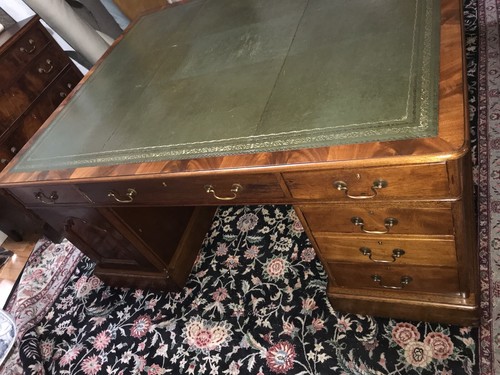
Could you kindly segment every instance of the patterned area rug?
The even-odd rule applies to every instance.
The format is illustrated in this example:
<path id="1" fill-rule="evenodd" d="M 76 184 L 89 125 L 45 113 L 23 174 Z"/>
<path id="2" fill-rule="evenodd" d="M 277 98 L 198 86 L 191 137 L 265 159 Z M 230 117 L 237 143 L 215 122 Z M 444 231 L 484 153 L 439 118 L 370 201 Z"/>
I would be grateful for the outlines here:
<path id="1" fill-rule="evenodd" d="M 483 317 L 479 331 L 471 328 L 373 318 L 349 314 L 340 314 L 332 310 L 325 293 L 326 275 L 290 206 L 227 207 L 219 210 L 185 289 L 179 294 L 162 294 L 139 290 L 111 288 L 92 275 L 94 265 L 68 242 L 56 245 L 44 240 L 38 243 L 8 308 L 15 316 L 23 334 L 19 340 L 18 350 L 3 369 L 3 373 L 19 374 L 22 366 L 27 373 L 68 374 L 247 374 L 495 374 L 500 340 L 500 291 L 499 224 L 500 209 L 499 172 L 500 132 L 499 0 L 465 0 L 464 7 L 467 32 L 466 39 L 471 121 L 473 126 L 475 171 L 479 209 L 480 249 Z M 61 272 L 46 273 L 55 269 Z"/>
<path id="2" fill-rule="evenodd" d="M 26 332 L 20 341 L 20 358 L 27 373 L 74 374 L 247 374 L 477 374 L 476 329 L 418 322 L 407 322 L 338 313 L 332 310 L 326 295 L 326 275 L 291 206 L 255 206 L 251 207 L 228 207 L 219 209 L 185 289 L 177 294 L 154 293 L 149 291 L 108 287 L 92 274 L 94 265 L 84 256 L 60 294 L 38 324 Z"/>
<path id="3" fill-rule="evenodd" d="M 19 357 L 19 344 L 26 331 L 35 326 L 40 319 L 45 316 L 71 276 L 83 255 L 69 242 L 65 241 L 60 244 L 55 244 L 42 238 L 36 245 L 20 277 L 18 285 L 12 294 L 5 308 L 15 319 L 18 335 L 17 343 L 12 353 L 0 370 L 0 374 L 8 374 L 17 375 L 23 373 L 22 366 Z"/>
<path id="4" fill-rule="evenodd" d="M 499 34 L 500 0 L 478 0 L 478 10 L 477 14 L 479 35 L 478 42 L 479 56 L 478 79 L 478 121 L 477 176 L 479 212 L 479 228 L 480 270 L 482 294 L 481 299 L 483 316 L 480 331 L 480 366 L 481 374 L 492 375 L 500 373 L 500 220 L 500 39 Z"/>

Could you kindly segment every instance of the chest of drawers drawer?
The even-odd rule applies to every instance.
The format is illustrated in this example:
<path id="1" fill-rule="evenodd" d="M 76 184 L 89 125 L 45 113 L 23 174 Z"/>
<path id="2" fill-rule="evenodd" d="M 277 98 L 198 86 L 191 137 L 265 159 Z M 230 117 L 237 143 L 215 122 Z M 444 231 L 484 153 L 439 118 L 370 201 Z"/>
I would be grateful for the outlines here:
<path id="1" fill-rule="evenodd" d="M 20 35 L 18 39 L 8 46 L 6 48 L 0 56 L 0 89 L 10 86 L 13 82 L 17 81 L 18 76 L 22 74 L 25 67 L 42 52 L 47 45 L 52 42 L 45 32 L 42 28 L 41 24 L 36 23 L 31 27 L 29 28 Z"/>
<path id="2" fill-rule="evenodd" d="M 31 19 L 22 21 L 5 30 L 0 36 L 0 171 L 8 163 L 35 133 L 61 102 L 82 78 L 81 72 L 75 67 L 66 54 L 40 23 L 37 16 Z"/>
<path id="3" fill-rule="evenodd" d="M 284 173 L 283 176 L 294 199 L 345 201 L 379 200 L 394 199 L 444 198 L 458 193 L 451 190 L 449 182 L 449 172 L 446 163 L 431 164 L 414 166 L 396 166 L 350 169 L 339 169 L 294 173 Z"/>
<path id="4" fill-rule="evenodd" d="M 45 89 L 43 95 L 39 96 L 29 107 L 1 136 L 0 152 L 2 156 L 0 159 L 1 164 L 7 164 L 11 160 L 32 137 L 50 115 L 67 95 L 76 85 L 80 79 L 80 73 L 74 67 L 70 66 L 57 77 L 52 84 Z"/>
<path id="5" fill-rule="evenodd" d="M 68 64 L 68 59 L 62 52 L 52 44 L 42 51 L 30 65 L 23 76 L 19 78 L 17 82 L 1 91 L 0 96 L 0 105 L 3 109 L 0 112 L 0 121 L 5 124 L 9 124 L 16 120 L 42 92 L 58 75 Z"/>
<path id="6" fill-rule="evenodd" d="M 279 202 L 284 198 L 284 194 L 275 175 L 271 174 L 255 174 L 253 175 L 229 176 L 210 176 L 147 180 L 141 180 L 79 185 L 79 189 L 83 192 L 96 204 L 126 204 L 130 205 L 161 204 L 167 204 L 182 205 L 184 201 L 193 204 L 219 205 L 224 204 L 247 204 L 260 201 L 263 197 L 268 200 Z"/>

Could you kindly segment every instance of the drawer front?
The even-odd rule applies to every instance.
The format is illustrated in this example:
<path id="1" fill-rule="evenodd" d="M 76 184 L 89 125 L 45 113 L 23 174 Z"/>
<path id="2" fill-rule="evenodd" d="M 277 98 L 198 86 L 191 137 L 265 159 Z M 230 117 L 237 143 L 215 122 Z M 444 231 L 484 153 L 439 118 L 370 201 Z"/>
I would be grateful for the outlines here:
<path id="1" fill-rule="evenodd" d="M 68 93 L 75 87 L 81 78 L 81 74 L 72 67 L 69 67 L 55 82 L 48 87 L 43 96 L 40 96 L 18 120 L 8 129 L 9 135 L 5 139 L 0 146 L 0 161 L 4 166 L 11 160 L 34 135 L 45 121 L 57 107 Z"/>
<path id="2" fill-rule="evenodd" d="M 175 179 L 164 179 L 128 181 L 93 184 L 83 184 L 79 185 L 80 190 L 86 194 L 95 204 L 126 204 L 130 205 L 153 204 L 206 204 L 210 205 L 256 203 L 260 202 L 264 199 L 270 203 L 274 201 L 279 202 L 285 197 L 276 176 L 269 174 L 258 174 L 256 175 L 230 176 L 218 176 L 190 177 Z"/>
<path id="3" fill-rule="evenodd" d="M 305 172 L 283 173 L 284 178 L 293 197 L 297 199 L 316 199 L 340 201 L 399 199 L 437 198 L 450 196 L 447 167 L 445 163 L 427 165 L 364 168 L 356 169 L 341 169 Z"/>
<path id="4" fill-rule="evenodd" d="M 8 157 L 2 157 L 1 162 L 5 165 L 9 163 L 10 161 L 32 137 L 41 126 L 45 120 L 55 108 L 53 104 L 46 100 L 40 100 L 32 106 L 8 129 L 8 135 L 5 136 L 0 147 L 3 150 L 2 155 L 8 155 Z"/>
<path id="5" fill-rule="evenodd" d="M 39 55 L 39 54 L 50 41 L 46 34 L 42 29 L 43 25 L 36 23 L 32 28 L 28 30 L 0 56 L 0 90 L 10 84 L 12 80 L 15 79 L 30 62 Z"/>
<path id="6" fill-rule="evenodd" d="M 69 61 L 65 54 L 54 45 L 50 45 L 32 62 L 26 73 L 11 86 L 0 92 L 0 123 L 5 124 L 11 123 L 28 108 L 28 107 L 50 83 L 69 63 Z"/>
<path id="7" fill-rule="evenodd" d="M 407 207 L 365 204 L 361 205 L 342 205 L 309 206 L 298 206 L 304 215 L 310 229 L 314 232 L 330 232 L 379 235 L 383 234 L 398 235 L 403 234 L 426 235 L 454 235 L 453 219 L 451 207 Z"/>
<path id="8" fill-rule="evenodd" d="M 34 114 L 30 113 L 19 120 L 19 125 L 3 142 L 0 146 L 0 165 L 3 169 L 21 149 L 34 134 L 38 128 L 43 124 Z"/>
<path id="9" fill-rule="evenodd" d="M 85 197 L 85 195 L 80 193 L 78 189 L 70 185 L 61 186 L 43 185 L 44 186 L 19 187 L 9 188 L 9 191 L 21 201 L 25 206 L 30 207 L 43 206 L 41 207 L 69 204 L 88 204 L 89 202 Z"/>
<path id="10" fill-rule="evenodd" d="M 74 66 L 70 65 L 46 90 L 43 96 L 47 96 L 50 103 L 54 105 L 54 110 L 62 101 L 76 86 L 82 78 L 81 72 L 77 70 Z"/>
<path id="11" fill-rule="evenodd" d="M 341 262 L 356 262 L 368 264 L 376 263 L 378 264 L 448 266 L 455 267 L 457 263 L 454 239 L 420 239 L 403 237 L 399 238 L 393 238 L 389 236 L 362 236 L 361 238 L 357 236 L 337 236 L 325 234 L 315 235 L 315 239 L 319 247 L 319 250 L 326 261 Z"/>
<path id="12" fill-rule="evenodd" d="M 350 264 L 342 263 L 328 262 L 328 266 L 335 280 L 336 286 L 357 289 L 368 289 L 404 292 L 449 293 L 460 293 L 457 268 L 415 266 L 408 266 L 362 265 L 354 263 Z"/>

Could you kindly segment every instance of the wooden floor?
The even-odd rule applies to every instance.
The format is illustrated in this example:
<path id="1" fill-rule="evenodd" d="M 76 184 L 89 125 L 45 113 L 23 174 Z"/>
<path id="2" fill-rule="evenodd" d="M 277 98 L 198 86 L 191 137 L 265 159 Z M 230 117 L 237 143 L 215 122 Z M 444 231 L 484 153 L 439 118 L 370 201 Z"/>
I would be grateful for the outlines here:
<path id="1" fill-rule="evenodd" d="M 22 271 L 25 264 L 34 247 L 35 244 L 38 239 L 34 234 L 32 238 L 28 238 L 21 242 L 15 242 L 8 237 L 2 245 L 6 249 L 10 250 L 14 252 L 14 254 L 4 266 L 0 270 L 0 309 L 4 306 L 7 299 L 13 287 L 15 282 Z"/>

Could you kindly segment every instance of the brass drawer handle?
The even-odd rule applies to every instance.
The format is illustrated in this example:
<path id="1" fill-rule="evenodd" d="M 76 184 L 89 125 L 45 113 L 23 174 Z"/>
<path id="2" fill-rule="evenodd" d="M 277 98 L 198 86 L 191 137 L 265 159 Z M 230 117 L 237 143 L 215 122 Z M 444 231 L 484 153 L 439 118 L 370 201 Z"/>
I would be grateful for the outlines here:
<path id="1" fill-rule="evenodd" d="M 402 276 L 400 280 L 400 286 L 398 286 L 386 285 L 382 284 L 382 277 L 379 275 L 372 275 L 371 277 L 373 281 L 379 284 L 382 288 L 399 290 L 403 289 L 413 281 L 412 277 L 408 276 Z"/>
<path id="2" fill-rule="evenodd" d="M 49 68 L 45 68 L 39 67 L 38 70 L 39 73 L 47 74 L 51 72 L 54 69 L 54 65 L 53 65 L 51 60 L 47 58 L 46 63 L 48 67 Z"/>
<path id="3" fill-rule="evenodd" d="M 364 220 L 360 217 L 353 217 L 352 216 L 351 221 L 355 226 L 359 226 L 361 231 L 365 233 L 372 234 L 385 234 L 389 232 L 392 227 L 398 224 L 398 220 L 395 218 L 389 217 L 384 220 L 384 225 L 386 229 L 386 230 L 381 231 L 375 230 L 368 230 L 364 228 Z"/>
<path id="4" fill-rule="evenodd" d="M 41 191 L 34 193 L 34 197 L 38 200 L 45 204 L 55 204 L 57 199 L 59 198 L 57 192 L 55 191 L 52 192 L 48 197 Z"/>
<path id="5" fill-rule="evenodd" d="M 351 199 L 355 199 L 359 200 L 366 199 L 371 199 L 376 197 L 378 193 L 377 191 L 384 188 L 388 187 L 388 182 L 381 179 L 379 179 L 374 181 L 371 187 L 373 194 L 371 195 L 353 195 L 349 194 L 348 190 L 348 186 L 346 182 L 342 181 L 337 181 L 333 182 L 334 188 L 340 191 L 344 191 L 345 196 Z"/>
<path id="6" fill-rule="evenodd" d="M 216 193 L 215 188 L 211 185 L 206 185 L 204 186 L 206 193 L 211 194 L 218 200 L 224 201 L 228 201 L 236 199 L 239 192 L 243 190 L 243 188 L 240 184 L 234 183 L 236 184 L 233 184 L 231 189 L 230 191 L 232 192 L 232 196 L 224 197 L 218 196 Z"/>
<path id="7" fill-rule="evenodd" d="M 123 203 L 129 203 L 133 202 L 134 198 L 137 194 L 136 190 L 132 188 L 128 188 L 126 193 L 125 196 L 122 196 L 114 190 L 109 191 L 108 193 L 108 197 L 110 197 L 114 198 L 116 202 Z"/>
<path id="8" fill-rule="evenodd" d="M 372 250 L 366 247 L 361 247 L 359 250 L 363 255 L 368 256 L 370 260 L 376 263 L 391 263 L 395 262 L 398 258 L 402 257 L 405 253 L 406 252 L 402 249 L 394 249 L 393 252 L 392 256 L 392 260 L 374 259 L 372 257 Z"/>
<path id="9" fill-rule="evenodd" d="M 33 39 L 29 39 L 28 42 L 29 46 L 30 44 L 30 49 L 27 49 L 23 47 L 20 47 L 19 50 L 24 53 L 28 54 L 32 54 L 36 49 L 35 41 Z"/>

